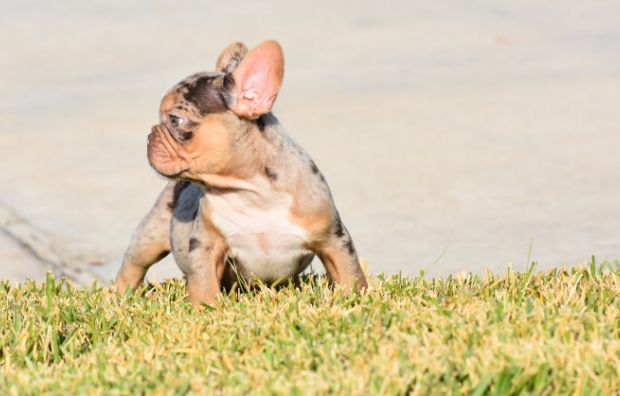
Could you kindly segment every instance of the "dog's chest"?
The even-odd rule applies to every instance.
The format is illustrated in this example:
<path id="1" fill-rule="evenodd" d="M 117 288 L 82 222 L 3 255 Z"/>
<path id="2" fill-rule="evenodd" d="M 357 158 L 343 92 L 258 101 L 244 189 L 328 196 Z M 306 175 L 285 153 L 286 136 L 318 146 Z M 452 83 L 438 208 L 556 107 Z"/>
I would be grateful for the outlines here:
<path id="1" fill-rule="evenodd" d="M 280 278 L 294 276 L 301 270 L 300 266 L 305 264 L 305 259 L 311 252 L 303 246 L 307 240 L 307 234 L 304 229 L 290 221 L 290 211 L 293 201 L 292 195 L 286 193 L 274 191 L 267 191 L 262 193 L 260 197 L 251 195 L 234 193 L 214 194 L 206 194 L 211 212 L 211 220 L 226 239 L 236 262 L 243 271 L 244 275 L 254 274 L 263 281 L 274 281 Z"/>

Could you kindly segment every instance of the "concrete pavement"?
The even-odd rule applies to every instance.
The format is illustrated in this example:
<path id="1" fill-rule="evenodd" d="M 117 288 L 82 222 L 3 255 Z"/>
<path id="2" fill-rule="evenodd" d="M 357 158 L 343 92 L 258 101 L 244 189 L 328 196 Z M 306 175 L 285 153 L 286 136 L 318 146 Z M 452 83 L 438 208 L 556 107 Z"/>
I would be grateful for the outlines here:
<path id="1" fill-rule="evenodd" d="M 485 266 L 500 270 L 510 261 L 523 270 L 533 235 L 532 257 L 542 268 L 578 264 L 595 254 L 599 260 L 620 258 L 620 166 L 617 159 L 620 141 L 620 4 L 612 1 L 571 2 L 447 1 L 349 1 L 300 4 L 280 1 L 223 3 L 148 1 L 62 2 L 5 1 L 0 6 L 0 123 L 0 204 L 35 230 L 62 264 L 87 281 L 88 277 L 113 278 L 132 232 L 165 183 L 149 169 L 145 156 L 145 137 L 157 117 L 157 105 L 164 91 L 190 73 L 213 68 L 220 51 L 230 42 L 240 40 L 251 46 L 267 38 L 281 42 L 287 59 L 284 85 L 274 111 L 293 137 L 310 152 L 330 184 L 342 216 L 371 272 L 415 274 L 430 266 L 446 247 L 451 248 L 432 269 L 431 276 L 463 271 L 481 272 Z M 0 233 L 0 279 L 39 278 L 49 266 L 5 228 Z M 172 260 L 154 267 L 156 278 L 179 275 Z"/>

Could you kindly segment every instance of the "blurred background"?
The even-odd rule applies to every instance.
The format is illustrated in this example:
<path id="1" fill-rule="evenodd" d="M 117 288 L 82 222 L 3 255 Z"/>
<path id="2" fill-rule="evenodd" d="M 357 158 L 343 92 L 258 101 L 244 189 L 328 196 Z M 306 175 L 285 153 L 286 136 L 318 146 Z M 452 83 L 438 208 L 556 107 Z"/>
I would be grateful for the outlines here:
<path id="1" fill-rule="evenodd" d="M 523 271 L 529 258 L 543 268 L 581 264 L 595 254 L 598 261 L 620 259 L 620 1 L 528 1 L 486 0 L 289 2 L 285 1 L 53 1 L 2 0 L 0 10 L 0 279 L 44 278 L 46 269 L 66 267 L 83 278 L 113 279 L 134 229 L 166 183 L 149 168 L 146 158 L 146 137 L 156 120 L 160 97 L 169 87 L 194 71 L 212 70 L 220 51 L 232 41 L 242 41 L 251 47 L 268 38 L 281 42 L 287 63 L 284 84 L 273 111 L 293 138 L 308 150 L 328 180 L 343 219 L 362 257 L 369 261 L 369 271 L 415 275 L 431 267 L 431 277 L 490 268 L 500 272 L 510 263 Z M 151 270 L 151 280 L 180 274 L 169 258 Z"/>

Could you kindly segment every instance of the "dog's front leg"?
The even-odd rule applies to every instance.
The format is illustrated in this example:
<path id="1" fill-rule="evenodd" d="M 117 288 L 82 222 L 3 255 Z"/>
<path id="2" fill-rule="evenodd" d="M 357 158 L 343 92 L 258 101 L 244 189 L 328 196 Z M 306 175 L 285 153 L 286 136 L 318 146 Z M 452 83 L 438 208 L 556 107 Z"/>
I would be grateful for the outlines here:
<path id="1" fill-rule="evenodd" d="M 175 190 L 177 182 L 170 182 L 161 193 L 152 209 L 142 221 L 133 234 L 130 244 L 123 258 L 122 265 L 116 277 L 117 292 L 123 294 L 130 284 L 135 291 L 143 282 L 149 267 L 166 256 L 170 251 L 170 223 L 173 213 L 175 197 Z"/>
<path id="2" fill-rule="evenodd" d="M 220 293 L 222 280 L 226 266 L 229 249 L 228 245 L 223 237 L 214 229 L 209 220 L 198 216 L 189 243 L 189 268 L 186 274 L 190 303 L 195 306 L 203 302 L 210 304 L 214 303 L 216 296 Z"/>
<path id="3" fill-rule="evenodd" d="M 343 285 L 345 290 L 349 291 L 353 289 L 365 289 L 367 286 L 367 282 L 359 263 L 357 253 L 351 238 L 345 228 L 342 236 L 338 237 L 334 236 L 319 244 L 315 251 L 322 262 L 329 276 L 336 282 Z"/>

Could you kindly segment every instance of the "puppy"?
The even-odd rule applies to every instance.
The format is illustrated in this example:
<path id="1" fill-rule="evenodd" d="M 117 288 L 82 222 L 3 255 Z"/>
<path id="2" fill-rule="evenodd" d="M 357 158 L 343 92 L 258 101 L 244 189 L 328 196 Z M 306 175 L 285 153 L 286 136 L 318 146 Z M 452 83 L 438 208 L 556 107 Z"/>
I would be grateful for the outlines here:
<path id="1" fill-rule="evenodd" d="M 281 45 L 274 41 L 265 41 L 249 52 L 243 43 L 233 43 L 226 48 L 217 60 L 215 72 L 200 72 L 184 79 L 165 94 L 160 105 L 160 123 L 154 126 L 148 136 L 148 159 L 151 166 L 161 175 L 171 180 L 159 197 L 154 207 L 135 231 L 116 279 L 118 292 L 123 293 L 129 285 L 135 290 L 143 281 L 148 268 L 171 252 L 187 280 L 190 302 L 195 305 L 201 302 L 212 303 L 221 289 L 229 289 L 241 277 L 250 285 L 257 280 L 270 284 L 296 277 L 309 265 L 315 254 L 319 257 L 331 278 L 349 290 L 368 286 L 352 240 L 340 218 L 326 181 L 308 154 L 290 138 L 276 118 L 270 111 L 283 81 L 284 61 Z"/>

